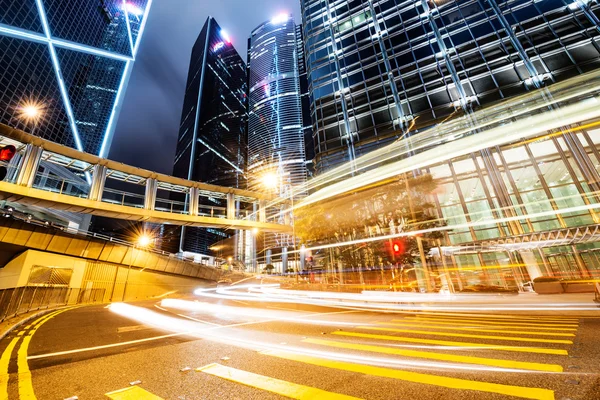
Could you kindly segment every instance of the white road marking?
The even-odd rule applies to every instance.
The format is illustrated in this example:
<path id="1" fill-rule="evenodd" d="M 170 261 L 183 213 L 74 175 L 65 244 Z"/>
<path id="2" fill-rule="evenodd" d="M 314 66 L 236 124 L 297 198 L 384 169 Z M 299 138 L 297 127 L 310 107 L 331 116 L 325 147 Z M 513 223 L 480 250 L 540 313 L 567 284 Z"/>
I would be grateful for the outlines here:
<path id="1" fill-rule="evenodd" d="M 228 325 L 221 325 L 210 328 L 164 335 L 141 339 L 98 346 L 44 354 L 26 357 L 28 360 L 32 360 L 59 356 L 85 352 L 105 349 L 136 344 L 180 336 L 197 334 L 203 332 L 216 330 L 224 328 L 230 328 L 279 321 L 279 319 L 269 319 L 271 320 L 254 321 Z M 355 313 L 359 311 L 345 311 L 322 313 L 315 315 L 308 315 L 304 317 L 299 317 L 294 320 L 300 321 L 309 317 L 329 315 L 336 314 Z"/>

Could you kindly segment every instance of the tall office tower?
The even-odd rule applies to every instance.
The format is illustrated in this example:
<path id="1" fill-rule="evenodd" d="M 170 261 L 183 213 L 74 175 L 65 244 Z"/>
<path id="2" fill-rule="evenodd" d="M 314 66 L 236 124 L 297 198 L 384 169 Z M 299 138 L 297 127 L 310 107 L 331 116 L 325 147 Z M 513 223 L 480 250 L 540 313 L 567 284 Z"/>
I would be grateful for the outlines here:
<path id="1" fill-rule="evenodd" d="M 355 158 L 411 132 L 436 124 L 457 111 L 458 114 L 599 67 L 600 63 L 598 4 L 591 1 L 551 0 L 478 0 L 462 1 L 450 0 L 430 1 L 382 0 L 378 1 L 336 0 L 301 0 L 316 151 L 315 165 L 318 172 L 325 171 L 341 163 Z"/>
<path id="2" fill-rule="evenodd" d="M 145 25 L 152 0 L 35 0 L 2 2 L 0 41 L 0 122 L 13 126 L 18 126 L 44 138 L 91 153 L 107 157 L 121 105 Z M 35 128 L 19 120 L 19 111 L 26 104 L 36 104 L 42 107 L 42 115 Z"/>
<path id="3" fill-rule="evenodd" d="M 314 170 L 314 166 L 313 162 L 315 155 L 312 122 L 310 111 L 310 98 L 306 65 L 303 34 L 302 27 L 301 25 L 296 25 L 296 37 L 299 79 L 301 96 L 302 115 L 303 125 L 303 131 L 305 150 L 305 161 L 308 175 L 312 177 Z"/>
<path id="4" fill-rule="evenodd" d="M 246 114 L 246 65 L 233 46 L 225 30 L 221 29 L 214 18 L 209 17 L 193 47 L 185 94 L 173 175 L 182 178 L 236 188 L 245 188 L 246 142 L 245 132 Z M 195 228 L 183 228 L 180 250 L 204 254 L 210 254 L 209 248 L 213 243 L 228 237 L 227 233 L 215 229 Z M 221 202 L 215 199 L 208 206 L 222 206 Z"/>
<path id="5" fill-rule="evenodd" d="M 248 87 L 249 91 L 248 112 L 248 165 L 249 187 L 258 189 L 262 188 L 264 174 L 271 174 L 277 177 L 277 190 L 282 197 L 289 197 L 293 187 L 295 197 L 306 195 L 305 186 L 307 177 L 304 138 L 299 60 L 296 26 L 291 15 L 281 15 L 260 25 L 251 33 L 248 51 Z"/>
<path id="6" fill-rule="evenodd" d="M 153 0 L 33 0 L 20 1 L 1 1 L 0 9 L 0 122 L 29 132 L 55 142 L 103 157 L 107 157 L 123 99 L 151 6 Z M 63 180 L 67 181 L 84 196 L 90 190 L 86 176 L 42 160 L 38 174 L 37 184 L 50 185 Z M 24 208 L 16 205 L 25 211 L 45 220 L 75 228 L 87 230 L 91 216 L 29 206 Z M 22 112 L 27 105 L 41 111 L 36 121 L 22 119 Z M 19 163 L 20 155 L 12 160 L 13 164 Z"/>
<path id="7" fill-rule="evenodd" d="M 265 185 L 269 185 L 282 197 L 295 201 L 307 195 L 306 185 L 307 175 L 305 136 L 312 142 L 312 132 L 310 120 L 307 82 L 301 31 L 295 24 L 291 15 L 282 14 L 260 25 L 251 32 L 248 49 L 248 86 L 249 90 L 248 113 L 248 167 L 249 187 L 258 190 L 266 190 Z M 293 239 L 287 235 L 265 235 L 265 248 L 283 248 L 292 245 Z M 283 270 L 287 269 L 286 261 L 283 261 Z M 303 105 L 308 113 L 303 115 Z M 282 212 L 281 219 L 285 218 Z"/>

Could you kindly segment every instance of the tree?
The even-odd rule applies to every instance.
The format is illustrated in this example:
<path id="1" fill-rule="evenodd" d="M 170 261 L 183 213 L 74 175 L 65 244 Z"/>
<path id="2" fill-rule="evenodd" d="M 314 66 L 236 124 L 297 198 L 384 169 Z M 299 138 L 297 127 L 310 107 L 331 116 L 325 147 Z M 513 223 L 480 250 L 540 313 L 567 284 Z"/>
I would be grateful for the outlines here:
<path id="1" fill-rule="evenodd" d="M 263 270 L 263 272 L 268 273 L 266 274 L 271 274 L 272 272 L 275 268 L 272 264 L 267 264 Z"/>

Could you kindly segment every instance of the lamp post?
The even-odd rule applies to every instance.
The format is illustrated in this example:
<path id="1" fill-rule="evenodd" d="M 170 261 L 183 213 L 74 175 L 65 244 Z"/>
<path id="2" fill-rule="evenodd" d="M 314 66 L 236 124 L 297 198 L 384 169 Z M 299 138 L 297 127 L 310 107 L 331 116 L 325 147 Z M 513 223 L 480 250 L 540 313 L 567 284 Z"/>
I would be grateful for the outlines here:
<path id="1" fill-rule="evenodd" d="M 137 255 L 139 255 L 139 250 L 134 259 L 134 255 L 136 247 L 139 249 L 147 248 L 151 244 L 153 239 L 149 236 L 145 234 L 141 234 L 137 239 L 133 246 L 131 259 L 128 267 L 127 272 L 122 299 L 123 302 L 126 297 L 126 293 L 127 289 L 129 276 L 131 268 L 135 260 L 137 260 Z M 116 274 L 115 276 L 115 285 L 116 283 Z M 114 292 L 114 285 L 113 287 L 113 294 Z"/>

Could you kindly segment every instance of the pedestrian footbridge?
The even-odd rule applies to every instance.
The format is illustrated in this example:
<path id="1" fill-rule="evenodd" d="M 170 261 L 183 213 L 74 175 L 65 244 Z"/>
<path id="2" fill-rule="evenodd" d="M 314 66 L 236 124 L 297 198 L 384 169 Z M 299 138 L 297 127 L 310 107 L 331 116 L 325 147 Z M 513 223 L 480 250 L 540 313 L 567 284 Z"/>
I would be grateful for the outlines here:
<path id="1" fill-rule="evenodd" d="M 293 227 L 279 223 L 278 212 L 280 205 L 270 213 L 268 209 L 273 203 L 267 194 L 191 181 L 149 171 L 102 158 L 51 142 L 17 129 L 0 124 L 0 145 L 14 145 L 19 153 L 9 162 L 7 179 L 0 182 L 0 199 L 45 208 L 127 220 L 187 226 L 248 230 L 257 229 L 266 232 L 291 232 Z M 123 188 L 118 190 L 107 187 L 109 179 L 116 182 L 108 186 Z"/>

